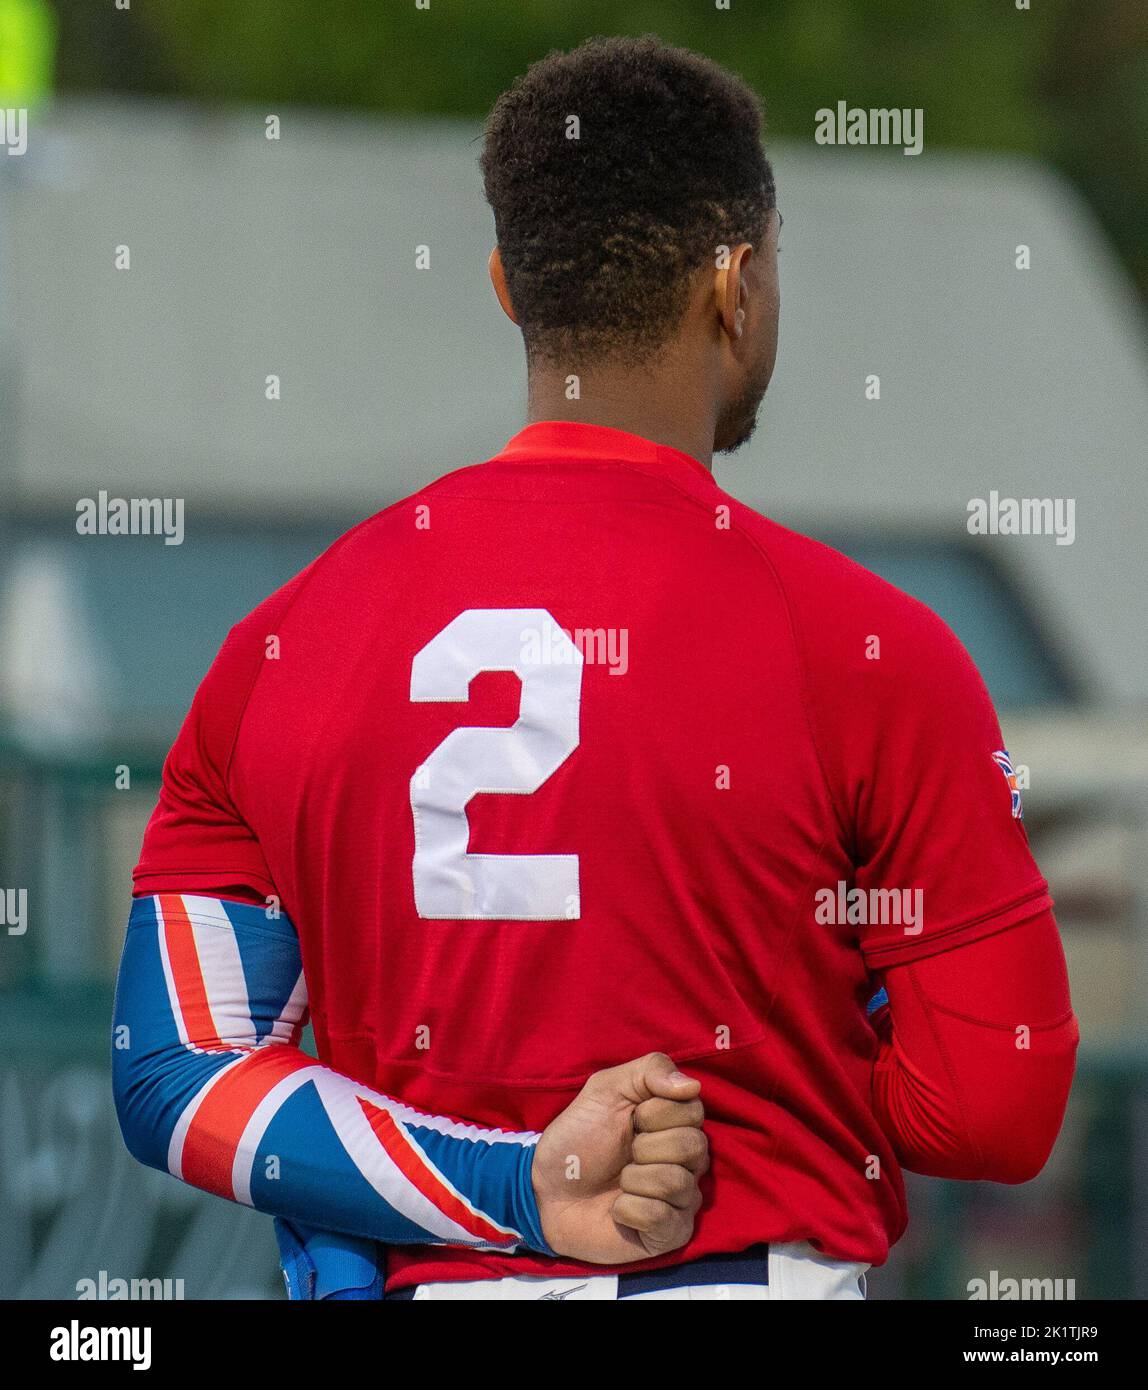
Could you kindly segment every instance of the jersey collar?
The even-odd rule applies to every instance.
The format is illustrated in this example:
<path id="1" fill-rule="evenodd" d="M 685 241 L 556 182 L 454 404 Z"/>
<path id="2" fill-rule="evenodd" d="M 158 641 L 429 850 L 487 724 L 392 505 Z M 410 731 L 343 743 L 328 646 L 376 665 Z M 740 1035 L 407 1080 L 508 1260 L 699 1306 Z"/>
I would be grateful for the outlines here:
<path id="1" fill-rule="evenodd" d="M 492 462 L 516 461 L 527 462 L 569 461 L 636 463 L 687 468 L 713 482 L 712 473 L 697 459 L 686 453 L 616 428 L 579 422 L 541 421 L 530 424 L 514 436 Z"/>

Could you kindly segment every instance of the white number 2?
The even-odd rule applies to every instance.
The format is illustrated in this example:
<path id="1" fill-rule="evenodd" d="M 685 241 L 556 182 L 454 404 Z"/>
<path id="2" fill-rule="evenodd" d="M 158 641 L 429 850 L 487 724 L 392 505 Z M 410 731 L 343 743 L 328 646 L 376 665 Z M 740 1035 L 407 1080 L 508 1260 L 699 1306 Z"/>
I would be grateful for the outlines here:
<path id="1" fill-rule="evenodd" d="M 510 727 L 462 726 L 449 733 L 414 774 L 409 785 L 415 840 L 413 874 L 416 909 L 422 919 L 570 920 L 579 917 L 579 859 L 577 854 L 469 854 L 469 825 L 465 809 L 473 796 L 482 792 L 528 794 L 537 791 L 578 746 L 583 654 L 545 608 L 517 609 L 470 609 L 460 614 L 417 653 L 412 663 L 410 697 L 414 702 L 468 701 L 470 678 L 483 671 L 513 671 L 522 680 L 518 720 Z"/>

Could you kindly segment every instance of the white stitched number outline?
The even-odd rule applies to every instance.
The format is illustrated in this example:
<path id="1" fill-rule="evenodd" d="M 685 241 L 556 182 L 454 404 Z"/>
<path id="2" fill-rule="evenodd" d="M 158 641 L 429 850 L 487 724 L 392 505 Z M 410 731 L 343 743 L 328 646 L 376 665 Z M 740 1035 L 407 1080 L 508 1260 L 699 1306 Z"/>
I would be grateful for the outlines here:
<path id="1" fill-rule="evenodd" d="M 461 726 L 447 735 L 410 779 L 410 796 L 414 825 L 415 851 L 412 868 L 417 913 L 423 919 L 573 920 L 579 917 L 579 855 L 477 854 L 468 852 L 469 826 L 465 807 L 480 792 L 527 794 L 537 791 L 578 746 L 583 655 L 546 609 L 531 609 L 469 609 L 460 614 L 419 651 L 412 662 L 410 696 L 413 702 L 468 701 L 470 678 L 483 671 L 513 671 L 522 683 L 519 717 L 510 727 Z"/>

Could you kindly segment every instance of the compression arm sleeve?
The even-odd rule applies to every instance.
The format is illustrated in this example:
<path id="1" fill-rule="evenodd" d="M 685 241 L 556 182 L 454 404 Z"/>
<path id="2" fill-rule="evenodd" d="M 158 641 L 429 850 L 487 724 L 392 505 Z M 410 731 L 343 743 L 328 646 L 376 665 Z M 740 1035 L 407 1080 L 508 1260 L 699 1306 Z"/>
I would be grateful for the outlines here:
<path id="1" fill-rule="evenodd" d="M 882 1039 L 873 1074 L 873 1108 L 903 1167 L 920 1173 L 951 1178 L 1018 1183 L 1034 1177 L 1044 1165 L 1060 1130 L 1073 1073 L 1079 1031 L 1071 1006 L 1063 950 L 1051 911 L 1046 910 L 1018 925 L 988 937 L 887 970 L 888 1008 L 878 1010 L 872 1021 Z"/>
<path id="2" fill-rule="evenodd" d="M 415 1111 L 316 1062 L 297 1047 L 308 1009 L 298 943 L 292 923 L 254 904 L 165 892 L 133 903 L 117 984 L 113 1039 L 113 1082 L 117 1112 L 127 1147 L 137 1159 L 199 1188 L 283 1218 L 390 1244 L 444 1244 L 510 1251 L 521 1247 L 552 1255 L 543 1236 L 530 1172 L 538 1134 L 486 1129 Z"/>

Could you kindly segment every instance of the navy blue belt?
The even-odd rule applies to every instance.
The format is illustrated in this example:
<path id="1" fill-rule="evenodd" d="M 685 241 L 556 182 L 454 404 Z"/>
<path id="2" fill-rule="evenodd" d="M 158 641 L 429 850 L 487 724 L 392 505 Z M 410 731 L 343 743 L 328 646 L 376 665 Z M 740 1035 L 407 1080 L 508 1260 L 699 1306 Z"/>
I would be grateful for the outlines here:
<path id="1" fill-rule="evenodd" d="M 768 1244 L 758 1244 L 735 1254 L 718 1254 L 701 1257 L 675 1266 L 645 1271 L 622 1272 L 618 1277 L 618 1299 L 690 1286 L 708 1286 L 741 1284 L 768 1285 Z M 386 1300 L 412 1300 L 415 1295 L 415 1287 L 411 1286 L 386 1295 Z M 546 1298 L 543 1289 L 545 1279 L 539 1278 L 540 1298 Z"/>

